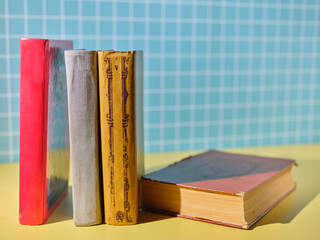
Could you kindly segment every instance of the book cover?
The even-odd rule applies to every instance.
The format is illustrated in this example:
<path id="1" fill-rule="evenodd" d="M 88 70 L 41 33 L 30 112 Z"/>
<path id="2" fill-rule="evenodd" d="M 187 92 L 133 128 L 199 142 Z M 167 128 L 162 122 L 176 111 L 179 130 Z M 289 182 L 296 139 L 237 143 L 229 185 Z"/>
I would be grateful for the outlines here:
<path id="1" fill-rule="evenodd" d="M 65 56 L 67 79 L 69 122 L 70 148 L 70 154 L 72 178 L 73 212 L 73 219 L 76 226 L 96 225 L 102 222 L 101 194 L 100 173 L 101 164 L 99 144 L 100 136 L 99 137 L 100 128 L 98 122 L 99 109 L 98 108 L 98 74 L 97 70 L 98 64 L 96 51 L 80 50 L 69 50 L 65 52 Z"/>
<path id="2" fill-rule="evenodd" d="M 227 153 L 216 151 L 209 151 L 204 153 L 184 159 L 165 168 L 146 175 L 141 178 L 141 198 L 143 208 L 155 211 L 188 218 L 241 228 L 248 228 L 253 224 L 296 187 L 290 175 L 291 166 L 296 163 L 293 160 L 270 158 Z M 222 208 L 226 209 L 226 215 L 230 214 L 230 219 L 240 217 L 240 210 L 228 212 L 228 204 L 232 196 L 235 201 L 233 204 L 237 204 L 244 205 L 244 209 L 241 209 L 241 214 L 245 214 L 246 209 L 252 202 L 248 197 L 250 192 L 252 197 L 258 189 L 261 193 L 264 188 L 268 190 L 264 200 L 258 199 L 258 197 L 256 202 L 260 201 L 255 213 L 249 217 L 245 216 L 247 223 L 239 224 L 232 222 L 224 221 L 223 217 L 218 220 L 217 216 Z M 210 206 L 203 207 L 204 211 L 195 216 L 193 210 L 183 212 L 185 200 L 182 193 L 187 189 L 195 190 L 195 196 L 207 197 L 206 193 L 213 193 L 217 196 L 223 196 L 221 201 L 210 207 L 214 208 L 210 214 L 205 213 Z M 272 188 L 282 184 L 281 190 L 272 195 Z M 164 193 L 158 193 L 158 187 L 163 188 L 165 185 L 167 195 Z M 168 199 L 169 193 L 172 198 L 172 204 Z"/>
<path id="3" fill-rule="evenodd" d="M 21 38 L 20 43 L 21 54 L 20 65 L 20 171 L 19 206 L 19 220 L 21 224 L 34 225 L 42 224 L 65 196 L 68 190 L 69 162 L 69 148 L 67 95 L 64 50 L 73 48 L 73 41 Z"/>
<path id="4" fill-rule="evenodd" d="M 142 52 L 138 51 L 98 51 L 99 79 L 101 127 L 101 137 L 102 155 L 105 219 L 106 223 L 114 225 L 121 225 L 136 224 L 138 215 L 138 175 L 142 175 L 144 170 L 143 161 L 142 104 Z"/>

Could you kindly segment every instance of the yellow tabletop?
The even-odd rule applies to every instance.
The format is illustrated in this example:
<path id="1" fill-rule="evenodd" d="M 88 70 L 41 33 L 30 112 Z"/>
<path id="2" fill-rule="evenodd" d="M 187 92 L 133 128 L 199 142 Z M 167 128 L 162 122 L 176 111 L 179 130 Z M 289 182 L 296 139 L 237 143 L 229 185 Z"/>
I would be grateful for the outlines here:
<path id="1" fill-rule="evenodd" d="M 293 168 L 293 177 L 297 183 L 297 189 L 266 215 L 249 230 L 238 229 L 180 218 L 145 212 L 141 212 L 139 224 L 130 226 L 110 226 L 105 224 L 87 227 L 75 227 L 72 220 L 72 207 L 71 188 L 68 196 L 47 220 L 46 224 L 39 226 L 23 226 L 18 223 L 18 191 L 19 175 L 18 164 L 0 164 L 0 239 L 106 239 L 110 240 L 119 239 L 146 239 L 150 240 L 155 239 L 225 239 L 300 239 L 320 239 L 320 144 L 315 145 L 307 145 L 234 149 L 224 150 L 230 152 L 295 159 L 300 166 Z M 146 165 L 147 173 L 165 166 L 184 157 L 199 152 L 150 154 L 146 156 Z"/>

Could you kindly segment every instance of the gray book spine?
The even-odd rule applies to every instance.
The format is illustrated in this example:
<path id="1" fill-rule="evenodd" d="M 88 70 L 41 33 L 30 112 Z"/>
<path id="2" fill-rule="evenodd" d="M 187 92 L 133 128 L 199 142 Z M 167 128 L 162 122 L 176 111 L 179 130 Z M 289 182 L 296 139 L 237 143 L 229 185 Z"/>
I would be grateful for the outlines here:
<path id="1" fill-rule="evenodd" d="M 77 226 L 95 225 L 102 222 L 100 175 L 99 137 L 98 112 L 98 85 L 97 62 L 97 52 L 84 50 L 71 50 L 65 52 L 68 97 L 69 119 L 70 152 L 72 176 L 73 215 L 74 223 Z"/>

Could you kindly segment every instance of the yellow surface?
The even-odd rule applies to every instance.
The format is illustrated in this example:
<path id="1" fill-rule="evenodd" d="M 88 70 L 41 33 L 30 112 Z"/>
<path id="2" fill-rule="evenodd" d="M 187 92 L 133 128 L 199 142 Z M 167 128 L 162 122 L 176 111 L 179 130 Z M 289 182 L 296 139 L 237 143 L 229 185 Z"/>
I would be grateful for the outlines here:
<path id="1" fill-rule="evenodd" d="M 128 226 L 110 226 L 105 224 L 88 227 L 75 227 L 72 220 L 72 203 L 71 194 L 66 198 L 44 225 L 40 226 L 23 226 L 18 223 L 18 164 L 0 164 L 0 190 L 1 196 L 0 213 L 0 239 L 108 239 L 112 240 L 117 239 L 146 239 L 150 240 L 157 239 L 225 239 L 260 239 L 319 239 L 320 231 L 320 144 L 315 145 L 304 145 L 283 147 L 268 147 L 240 149 L 228 149 L 229 152 L 243 153 L 276 157 L 294 158 L 300 166 L 293 168 L 293 177 L 297 183 L 297 189 L 273 209 L 249 230 L 238 229 L 174 217 L 145 212 L 140 214 L 139 224 Z M 157 169 L 196 152 L 152 154 L 146 156 L 146 164 L 147 172 Z"/>

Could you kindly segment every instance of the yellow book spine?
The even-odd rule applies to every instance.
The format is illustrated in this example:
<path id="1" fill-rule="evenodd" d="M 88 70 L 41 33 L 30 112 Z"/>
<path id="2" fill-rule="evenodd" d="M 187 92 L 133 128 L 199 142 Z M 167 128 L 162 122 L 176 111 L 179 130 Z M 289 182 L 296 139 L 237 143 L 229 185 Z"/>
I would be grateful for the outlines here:
<path id="1" fill-rule="evenodd" d="M 100 109 L 101 123 L 101 140 L 102 158 L 103 184 L 105 208 L 105 223 L 115 225 L 127 225 L 136 223 L 138 216 L 138 184 L 136 150 L 135 94 L 134 57 L 135 52 L 98 51 L 99 73 Z"/>

